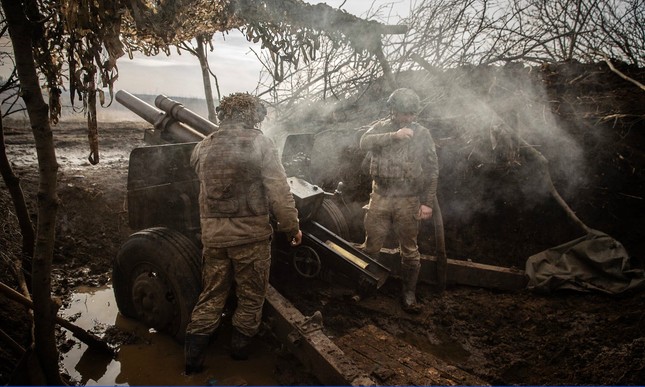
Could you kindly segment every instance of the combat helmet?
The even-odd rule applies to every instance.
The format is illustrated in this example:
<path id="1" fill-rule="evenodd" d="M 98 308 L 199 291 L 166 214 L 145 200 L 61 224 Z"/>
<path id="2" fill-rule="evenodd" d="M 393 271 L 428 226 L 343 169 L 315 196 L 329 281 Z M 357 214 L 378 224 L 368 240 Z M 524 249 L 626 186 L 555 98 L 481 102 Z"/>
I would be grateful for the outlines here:
<path id="1" fill-rule="evenodd" d="M 418 113 L 420 106 L 420 100 L 417 94 L 412 89 L 406 88 L 400 88 L 395 90 L 394 90 L 388 98 L 386 104 L 388 108 L 392 111 L 403 113 Z"/>
<path id="2" fill-rule="evenodd" d="M 243 122 L 248 125 L 253 126 L 263 121 L 267 113 L 266 109 L 259 98 L 253 96 L 248 93 L 234 93 L 223 98 L 216 109 L 219 121 L 228 120 L 238 122 Z"/>

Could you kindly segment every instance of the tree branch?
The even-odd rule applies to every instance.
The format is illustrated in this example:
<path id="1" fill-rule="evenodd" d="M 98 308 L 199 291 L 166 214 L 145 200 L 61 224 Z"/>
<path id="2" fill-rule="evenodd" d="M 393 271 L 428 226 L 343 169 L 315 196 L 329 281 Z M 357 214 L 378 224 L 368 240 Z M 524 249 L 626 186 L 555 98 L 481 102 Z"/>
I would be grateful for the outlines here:
<path id="1" fill-rule="evenodd" d="M 604 55 L 604 60 L 610 69 L 612 71 L 618 75 L 622 78 L 634 84 L 638 87 L 645 91 L 645 85 L 632 78 L 631 78 L 620 71 L 614 67 L 614 66 L 609 59 L 605 56 Z"/>

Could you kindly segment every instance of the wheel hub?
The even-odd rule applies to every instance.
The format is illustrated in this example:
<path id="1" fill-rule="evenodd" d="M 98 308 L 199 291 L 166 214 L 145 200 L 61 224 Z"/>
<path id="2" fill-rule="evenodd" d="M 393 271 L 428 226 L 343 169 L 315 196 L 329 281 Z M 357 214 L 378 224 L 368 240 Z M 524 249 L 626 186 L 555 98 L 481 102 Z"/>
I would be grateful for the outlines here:
<path id="1" fill-rule="evenodd" d="M 160 330 L 162 329 L 172 321 L 175 310 L 175 305 L 170 301 L 168 296 L 170 292 L 168 288 L 161 278 L 153 272 L 145 272 L 138 275 L 135 280 L 132 288 L 134 305 L 140 320 L 146 324 Z"/>

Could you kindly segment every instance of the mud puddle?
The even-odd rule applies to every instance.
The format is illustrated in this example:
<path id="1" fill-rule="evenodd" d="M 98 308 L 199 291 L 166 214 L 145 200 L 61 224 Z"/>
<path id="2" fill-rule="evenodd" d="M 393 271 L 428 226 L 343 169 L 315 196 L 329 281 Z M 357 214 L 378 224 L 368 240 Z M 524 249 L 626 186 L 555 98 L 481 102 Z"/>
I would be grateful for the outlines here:
<path id="1" fill-rule="evenodd" d="M 131 338 L 128 344 L 118 344 L 114 358 L 91 349 L 85 344 L 75 339 L 72 334 L 64 330 L 70 349 L 62 355 L 62 367 L 75 382 L 85 385 L 279 385 L 274 375 L 277 360 L 274 351 L 267 343 L 258 339 L 254 341 L 250 360 L 244 361 L 232 361 L 228 351 L 229 333 L 224 325 L 217 340 L 210 345 L 205 364 L 208 369 L 200 374 L 188 377 L 183 375 L 183 347 L 167 335 L 158 333 L 135 321 L 125 318 L 119 314 L 111 286 L 97 288 L 79 288 L 72 294 L 70 306 L 60 312 L 62 317 L 100 337 L 105 337 L 107 331 L 112 332 L 116 330 L 122 336 Z"/>

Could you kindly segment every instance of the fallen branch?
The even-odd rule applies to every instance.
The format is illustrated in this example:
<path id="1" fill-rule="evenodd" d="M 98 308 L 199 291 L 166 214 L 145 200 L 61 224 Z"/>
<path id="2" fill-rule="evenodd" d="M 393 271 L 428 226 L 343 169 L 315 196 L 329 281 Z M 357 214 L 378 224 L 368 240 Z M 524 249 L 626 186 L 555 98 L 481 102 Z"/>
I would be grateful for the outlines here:
<path id="1" fill-rule="evenodd" d="M 82 341 L 90 347 L 96 349 L 106 352 L 113 356 L 115 351 L 105 342 L 91 333 L 56 315 L 55 320 L 57 324 L 70 331 L 77 338 Z M 30 309 L 33 309 L 33 302 L 29 299 L 0 281 L 0 292 L 4 293 L 8 298 L 17 302 Z"/>
<path id="2" fill-rule="evenodd" d="M 620 193 L 617 194 L 623 195 L 623 196 L 635 199 L 643 200 L 643 197 L 632 195 L 618 192 Z"/>
<path id="3" fill-rule="evenodd" d="M 622 78 L 630 82 L 631 82 L 640 88 L 645 91 L 645 85 L 632 78 L 631 78 L 620 71 L 614 67 L 614 66 L 611 62 L 607 57 L 604 57 L 604 60 L 607 64 L 611 71 L 612 71 L 618 75 Z"/>
<path id="4" fill-rule="evenodd" d="M 541 168 L 545 184 L 552 196 L 563 209 L 568 217 L 586 233 L 590 235 L 594 230 L 581 221 L 561 196 L 554 185 L 548 168 L 548 160 L 537 150 L 518 135 L 515 135 L 518 139 L 526 148 L 529 152 L 538 162 Z"/>
<path id="5" fill-rule="evenodd" d="M 642 115 L 628 114 L 621 114 L 615 113 L 617 114 L 613 114 L 605 116 L 600 119 L 601 122 L 603 122 L 611 120 L 615 120 L 631 118 L 640 118 L 644 117 Z"/>

